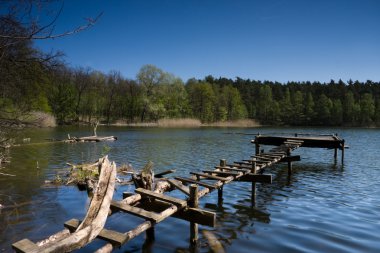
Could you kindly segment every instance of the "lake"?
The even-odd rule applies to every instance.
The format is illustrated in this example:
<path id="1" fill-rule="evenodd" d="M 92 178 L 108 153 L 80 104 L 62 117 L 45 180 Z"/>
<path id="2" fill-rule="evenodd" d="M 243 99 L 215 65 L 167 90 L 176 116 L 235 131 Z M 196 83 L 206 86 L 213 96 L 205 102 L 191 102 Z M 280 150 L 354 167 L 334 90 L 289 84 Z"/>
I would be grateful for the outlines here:
<path id="1" fill-rule="evenodd" d="M 288 179 L 286 164 L 277 165 L 265 171 L 273 175 L 273 184 L 258 184 L 256 205 L 251 204 L 250 183 L 232 183 L 225 186 L 223 204 L 219 205 L 216 191 L 200 199 L 200 207 L 217 213 L 217 223 L 215 228 L 200 226 L 200 230 L 211 230 L 221 242 L 227 252 L 380 252 L 380 129 L 321 128 L 211 128 L 177 129 L 109 127 L 98 127 L 98 135 L 114 135 L 118 137 L 117 142 L 68 144 L 58 143 L 18 146 L 11 149 L 10 154 L 12 163 L 2 168 L 1 172 L 17 175 L 13 177 L 0 175 L 0 204 L 6 207 L 0 210 L 0 252 L 10 252 L 12 243 L 24 238 L 38 241 L 62 229 L 64 222 L 72 218 L 83 219 L 89 200 L 85 191 L 79 191 L 75 186 L 44 187 L 45 180 L 53 179 L 57 173 L 67 167 L 66 162 L 75 163 L 95 161 L 110 147 L 109 158 L 119 164 L 130 164 L 137 169 L 142 168 L 149 160 L 154 162 L 156 172 L 176 168 L 174 175 L 186 176 L 190 171 L 197 171 L 218 165 L 221 158 L 231 162 L 249 158 L 255 151 L 250 141 L 255 133 L 269 134 L 292 133 L 338 133 L 350 147 L 345 153 L 344 165 L 340 159 L 340 151 L 336 161 L 332 150 L 304 148 L 297 149 L 293 154 L 301 156 L 301 161 L 293 163 L 293 175 Z M 189 223 L 178 219 L 169 218 L 155 227 L 156 239 L 153 244 L 144 244 L 144 234 L 132 240 L 116 252 L 208 252 L 207 240 L 200 234 L 200 240 L 196 249 L 189 249 Z M 91 129 L 86 127 L 58 127 L 58 128 L 28 130 L 20 134 L 20 138 L 30 137 L 32 143 L 39 143 L 51 138 L 64 139 L 68 133 L 72 136 L 91 135 Z M 108 219 L 106 227 L 122 232 L 127 231 L 140 223 L 141 219 L 117 212 Z M 113 199 L 122 199 L 122 191 L 134 191 L 131 185 L 117 187 Z M 96 240 L 80 252 L 92 252 L 104 243 Z"/>

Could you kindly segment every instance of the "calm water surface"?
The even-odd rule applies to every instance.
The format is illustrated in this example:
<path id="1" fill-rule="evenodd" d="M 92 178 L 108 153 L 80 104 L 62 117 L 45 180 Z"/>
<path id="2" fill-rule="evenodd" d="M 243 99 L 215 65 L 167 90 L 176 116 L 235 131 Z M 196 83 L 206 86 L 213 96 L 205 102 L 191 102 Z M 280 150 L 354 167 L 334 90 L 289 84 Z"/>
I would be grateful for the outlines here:
<path id="1" fill-rule="evenodd" d="M 15 177 L 0 176 L 0 203 L 6 207 L 0 210 L 0 252 L 11 252 L 11 243 L 24 238 L 37 241 L 62 229 L 64 222 L 72 218 L 83 218 L 89 203 L 86 192 L 79 192 L 76 187 L 43 187 L 44 181 L 52 178 L 66 166 L 66 162 L 76 163 L 94 161 L 104 153 L 104 145 L 110 146 L 109 157 L 119 165 L 129 162 L 135 168 L 140 168 L 149 160 L 154 161 L 156 172 L 176 168 L 176 175 L 186 175 L 190 172 L 214 167 L 222 158 L 232 161 L 247 159 L 255 151 L 250 141 L 253 136 L 240 134 L 299 132 L 338 133 L 350 147 L 345 153 L 344 165 L 334 159 L 332 150 L 300 148 L 293 153 L 300 155 L 302 160 L 293 165 L 293 175 L 288 179 L 286 165 L 277 165 L 266 171 L 273 174 L 273 185 L 258 185 L 257 203 L 253 206 L 250 200 L 250 183 L 232 183 L 225 186 L 223 205 L 218 205 L 216 191 L 200 200 L 200 207 L 217 212 L 217 224 L 215 228 L 199 227 L 212 231 L 219 238 L 227 252 L 380 252 L 380 129 L 287 129 L 265 128 L 245 129 L 225 128 L 175 129 L 99 128 L 98 133 L 118 136 L 118 141 L 110 143 L 44 144 L 15 147 L 11 150 L 12 162 L 0 171 L 4 173 L 15 174 Z M 124 246 L 119 252 L 189 252 L 189 224 L 185 221 L 169 218 L 156 226 L 156 241 L 150 245 L 144 244 L 144 235 L 139 236 Z M 19 137 L 31 137 L 32 142 L 41 142 L 48 138 L 64 139 L 69 132 L 73 136 L 82 136 L 90 134 L 90 129 L 84 128 L 64 127 L 53 129 L 29 130 Z M 106 227 L 124 232 L 139 224 L 141 219 L 118 213 L 108 219 Z M 117 188 L 113 198 L 121 199 L 123 191 L 133 191 L 131 185 Z M 80 252 L 92 252 L 104 243 L 96 240 Z M 197 252 L 208 252 L 207 241 L 201 236 Z"/>

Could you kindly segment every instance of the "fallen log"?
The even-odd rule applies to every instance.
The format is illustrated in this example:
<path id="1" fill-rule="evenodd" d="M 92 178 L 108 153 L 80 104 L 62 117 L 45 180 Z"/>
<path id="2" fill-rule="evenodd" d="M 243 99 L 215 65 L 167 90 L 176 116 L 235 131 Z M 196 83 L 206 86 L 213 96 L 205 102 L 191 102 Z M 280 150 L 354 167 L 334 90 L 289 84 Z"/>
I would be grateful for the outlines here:
<path id="1" fill-rule="evenodd" d="M 68 136 L 68 139 L 64 141 L 69 143 L 80 142 L 93 142 L 110 141 L 116 141 L 117 139 L 117 137 L 115 136 L 95 136 L 77 137 L 72 137 Z"/>
<path id="2" fill-rule="evenodd" d="M 203 230 L 203 234 L 207 240 L 209 244 L 210 250 L 211 252 L 216 253 L 223 253 L 225 252 L 223 247 L 219 240 L 216 237 L 211 231 Z"/>
<path id="3" fill-rule="evenodd" d="M 59 252 L 70 252 L 76 249 L 78 249 L 86 245 L 96 238 L 104 226 L 107 219 L 110 206 L 115 186 L 116 170 L 116 166 L 114 162 L 110 163 L 107 156 L 98 160 L 99 162 L 100 177 L 92 198 L 89 209 L 83 222 L 80 224 L 75 232 L 67 236 L 67 232 L 62 232 L 62 238 L 58 239 L 54 237 L 50 240 L 55 242 L 51 244 L 49 239 L 44 241 L 39 246 L 25 239 L 15 243 L 11 246 L 18 252 L 30 252 L 35 253 L 40 252 L 44 253 Z"/>

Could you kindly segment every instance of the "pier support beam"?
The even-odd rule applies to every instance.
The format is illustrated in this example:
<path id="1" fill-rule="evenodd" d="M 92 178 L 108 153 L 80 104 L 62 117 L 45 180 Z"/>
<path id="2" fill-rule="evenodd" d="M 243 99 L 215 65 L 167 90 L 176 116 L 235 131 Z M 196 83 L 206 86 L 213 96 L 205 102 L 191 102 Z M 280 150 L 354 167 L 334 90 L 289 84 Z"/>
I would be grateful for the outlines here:
<path id="1" fill-rule="evenodd" d="M 194 208 L 198 208 L 199 203 L 198 196 L 198 185 L 194 184 L 191 184 L 189 188 L 190 190 L 190 204 L 189 202 L 190 207 Z M 196 244 L 198 240 L 198 224 L 193 222 L 190 222 L 190 244 Z"/>
<path id="2" fill-rule="evenodd" d="M 344 153 L 345 145 L 345 141 L 343 138 L 342 142 L 341 146 L 342 144 L 342 150 L 341 161 L 343 165 L 344 159 Z"/>
<path id="3" fill-rule="evenodd" d="M 221 186 L 218 190 L 218 204 L 222 204 L 223 200 L 223 186 Z M 227 166 L 227 162 L 226 159 L 221 159 L 220 162 L 220 171 L 223 171 L 223 167 L 226 167 Z"/>
<path id="4" fill-rule="evenodd" d="M 288 161 L 288 176 L 291 176 L 292 172 L 292 163 L 289 159 Z M 289 158 L 291 154 L 291 150 L 289 147 L 287 150 L 287 155 Z"/>
<path id="5" fill-rule="evenodd" d="M 256 182 L 252 182 L 252 190 L 251 197 L 252 205 L 255 205 L 256 201 Z M 252 159 L 252 163 L 251 172 L 252 174 L 256 174 L 256 160 L 254 159 Z"/>

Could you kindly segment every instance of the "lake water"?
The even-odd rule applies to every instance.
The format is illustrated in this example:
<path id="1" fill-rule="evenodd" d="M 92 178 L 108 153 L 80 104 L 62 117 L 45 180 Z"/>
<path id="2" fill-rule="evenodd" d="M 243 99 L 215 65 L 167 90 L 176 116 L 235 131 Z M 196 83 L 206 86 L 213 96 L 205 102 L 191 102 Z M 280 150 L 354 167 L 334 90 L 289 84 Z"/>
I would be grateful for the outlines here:
<path id="1" fill-rule="evenodd" d="M 232 183 L 224 187 L 224 200 L 222 205 L 217 204 L 217 191 L 201 199 L 200 207 L 217 213 L 217 223 L 215 228 L 200 226 L 200 230 L 211 230 L 221 242 L 227 252 L 380 252 L 380 130 L 376 129 L 252 128 L 216 128 L 178 129 L 98 127 L 98 135 L 117 135 L 118 141 L 105 143 L 49 144 L 29 145 L 11 148 L 12 163 L 1 169 L 0 172 L 17 175 L 13 177 L 0 175 L 0 203 L 6 207 L 0 210 L 0 252 L 10 252 L 12 242 L 25 238 L 37 241 L 62 229 L 64 222 L 72 218 L 83 219 L 89 201 L 87 194 L 72 186 L 43 188 L 44 180 L 53 179 L 57 172 L 67 167 L 66 162 L 75 163 L 94 161 L 103 154 L 105 144 L 110 147 L 109 158 L 118 164 L 129 163 L 135 168 L 142 168 L 149 160 L 154 162 L 156 172 L 176 168 L 176 175 L 187 176 L 188 172 L 200 170 L 218 165 L 221 158 L 231 162 L 248 158 L 254 153 L 254 147 L 249 141 L 255 136 L 242 134 L 266 133 L 270 134 L 304 132 L 313 133 L 338 133 L 350 147 L 345 153 L 344 165 L 340 160 L 340 151 L 336 162 L 332 150 L 300 148 L 293 153 L 301 156 L 301 161 L 293 163 L 293 175 L 288 179 L 286 164 L 276 165 L 265 172 L 273 174 L 273 184 L 258 184 L 257 201 L 253 206 L 251 202 L 250 183 Z M 156 226 L 156 241 L 152 244 L 144 244 L 144 233 L 128 243 L 117 252 L 190 252 L 189 245 L 189 223 L 178 219 L 169 218 Z M 32 142 L 41 142 L 49 138 L 64 139 L 69 132 L 72 136 L 82 136 L 91 134 L 90 128 L 62 127 L 53 129 L 28 130 L 20 138 L 30 137 Z M 143 220 L 119 212 L 108 219 L 106 227 L 125 233 Z M 208 252 L 207 240 L 200 234 L 200 240 L 195 252 Z M 133 191 L 133 187 L 129 185 L 116 188 L 114 199 L 121 199 L 123 191 Z M 104 243 L 97 240 L 80 252 L 92 252 Z"/>

